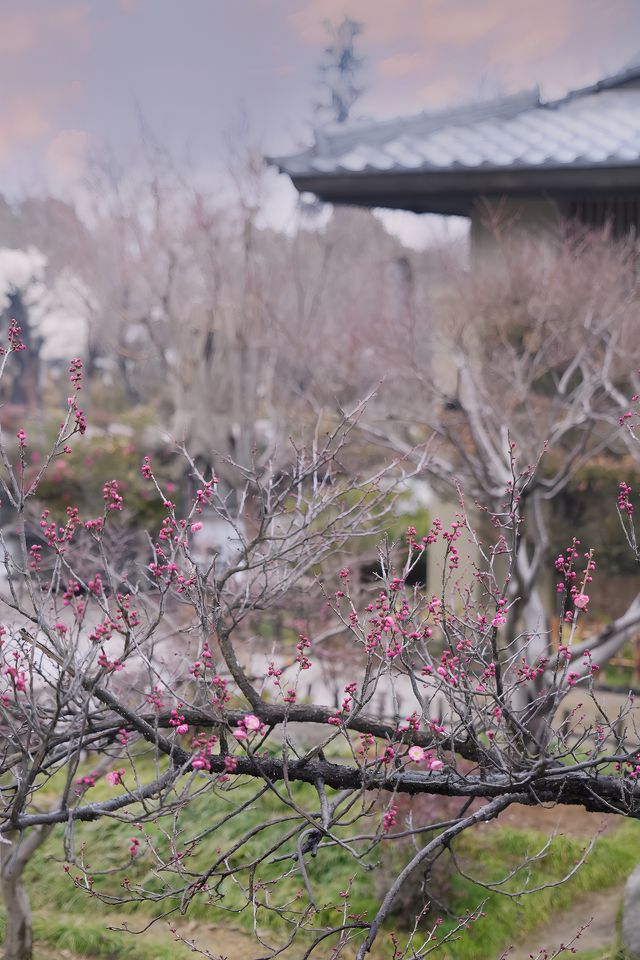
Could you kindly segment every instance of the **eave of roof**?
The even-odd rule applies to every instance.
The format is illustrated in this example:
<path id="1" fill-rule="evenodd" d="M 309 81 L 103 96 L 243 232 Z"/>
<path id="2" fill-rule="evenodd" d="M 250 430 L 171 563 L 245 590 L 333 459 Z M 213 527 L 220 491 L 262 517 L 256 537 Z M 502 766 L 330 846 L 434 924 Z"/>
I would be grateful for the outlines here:
<path id="1" fill-rule="evenodd" d="M 583 192 L 591 195 L 640 194 L 640 167 L 621 166 L 602 169 L 573 167 L 563 168 L 492 170 L 460 170 L 447 172 L 372 174 L 292 177 L 293 183 L 300 193 L 310 193 L 327 203 L 408 210 L 412 212 L 470 216 L 479 198 L 512 196 L 525 199 L 540 197 L 560 202 Z"/>

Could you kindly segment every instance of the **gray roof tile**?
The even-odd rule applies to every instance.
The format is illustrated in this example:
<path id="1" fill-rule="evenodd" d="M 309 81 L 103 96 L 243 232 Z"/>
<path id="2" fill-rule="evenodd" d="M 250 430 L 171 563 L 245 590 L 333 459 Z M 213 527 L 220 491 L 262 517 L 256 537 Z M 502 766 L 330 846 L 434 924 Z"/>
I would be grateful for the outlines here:
<path id="1" fill-rule="evenodd" d="M 636 66 L 555 102 L 543 103 L 535 92 L 444 112 L 431 113 L 379 123 L 352 123 L 327 127 L 317 132 L 316 145 L 305 153 L 271 160 L 291 176 L 347 173 L 436 171 L 477 168 L 492 169 L 640 164 L 640 67 Z"/>

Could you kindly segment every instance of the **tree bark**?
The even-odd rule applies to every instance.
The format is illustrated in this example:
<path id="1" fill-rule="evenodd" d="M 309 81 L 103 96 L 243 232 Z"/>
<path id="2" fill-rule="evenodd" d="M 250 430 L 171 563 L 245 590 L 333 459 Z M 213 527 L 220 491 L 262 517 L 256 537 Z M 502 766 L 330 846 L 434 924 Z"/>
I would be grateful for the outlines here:
<path id="1" fill-rule="evenodd" d="M 3 865 L 1 886 L 6 918 L 6 925 L 4 943 L 4 960 L 32 960 L 33 952 L 33 937 L 32 916 L 28 896 L 24 885 L 22 871 L 18 871 L 9 869 L 5 871 Z"/>
<path id="2" fill-rule="evenodd" d="M 8 837 L 2 836 L 0 846 L 0 885 L 6 918 L 6 924 L 4 942 L 4 960 L 33 960 L 33 931 L 32 916 L 29 899 L 24 882 L 24 870 L 32 855 L 46 839 L 51 831 L 51 827 L 37 828 L 23 837 L 16 833 Z"/>

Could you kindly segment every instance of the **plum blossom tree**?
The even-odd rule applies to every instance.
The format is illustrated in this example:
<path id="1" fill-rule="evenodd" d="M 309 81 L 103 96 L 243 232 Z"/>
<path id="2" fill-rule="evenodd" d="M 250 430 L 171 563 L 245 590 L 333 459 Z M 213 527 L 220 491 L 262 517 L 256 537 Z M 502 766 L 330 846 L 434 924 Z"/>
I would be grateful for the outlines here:
<path id="1" fill-rule="evenodd" d="M 614 470 L 622 460 L 638 464 L 637 446 L 623 428 L 630 396 L 638 391 L 636 368 L 640 365 L 635 327 L 639 300 L 633 244 L 614 244 L 606 234 L 563 232 L 547 247 L 530 238 L 514 237 L 510 231 L 498 236 L 496 257 L 464 274 L 457 270 L 443 284 L 430 313 L 433 362 L 426 370 L 408 346 L 388 371 L 392 387 L 369 432 L 394 449 L 409 453 L 418 436 L 433 436 L 428 471 L 437 489 L 457 501 L 456 483 L 464 490 L 483 532 L 487 524 L 481 520 L 502 513 L 505 487 L 513 483 L 512 450 L 531 475 L 515 501 L 516 516 L 523 522 L 514 545 L 513 567 L 508 586 L 508 612 L 504 628 L 510 648 L 525 636 L 527 659 L 551 655 L 554 638 L 552 623 L 560 612 L 552 591 L 564 591 L 565 585 L 550 574 L 558 549 L 553 533 L 567 500 L 577 499 L 580 471 L 595 460 Z M 575 665 L 589 648 L 602 666 L 637 633 L 640 622 L 640 600 L 638 596 L 608 624 L 571 650 Z M 411 396 L 416 415 L 407 423 L 405 410 Z M 539 691 L 534 683 L 529 694 L 537 701 Z"/>
<path id="2" fill-rule="evenodd" d="M 508 477 L 493 521 L 494 541 L 478 538 L 463 505 L 451 526 L 434 519 L 428 530 L 406 529 L 401 556 L 389 544 L 380 548 L 380 580 L 367 592 L 349 570 L 357 537 L 383 532 L 397 482 L 424 468 L 420 459 L 405 457 L 365 474 L 351 448 L 361 410 L 319 426 L 310 447 L 293 446 L 287 468 L 225 460 L 241 496 L 225 494 L 215 470 L 203 474 L 183 450 L 197 487 L 192 504 L 179 509 L 158 481 L 151 456 L 142 461 L 141 473 L 163 505 L 164 519 L 150 535 L 137 575 L 122 575 L 107 547 L 106 532 L 116 524 L 127 498 L 116 478 L 105 479 L 102 513 L 84 517 L 72 504 L 61 518 L 38 501 L 38 486 L 53 462 L 82 440 L 88 422 L 80 405 L 83 370 L 78 358 L 71 360 L 67 410 L 52 450 L 33 470 L 29 435 L 23 430 L 0 445 L 2 498 L 12 507 L 21 548 L 17 557 L 4 550 L 6 586 L 2 593 L 0 724 L 0 829 L 7 960 L 28 960 L 33 946 L 23 868 L 40 842 L 60 824 L 69 882 L 106 905 L 152 903 L 170 916 L 198 902 L 251 913 L 260 956 L 285 955 L 297 939 L 306 954 L 367 957 L 380 935 L 392 935 L 394 958 L 427 956 L 480 918 L 480 911 L 459 918 L 455 931 L 444 933 L 426 901 L 403 933 L 388 928 L 389 916 L 402 887 L 466 830 L 495 819 L 511 805 L 572 804 L 593 811 L 640 817 L 639 761 L 631 700 L 622 700 L 611 717 L 596 695 L 597 661 L 576 632 L 588 610 L 595 555 L 572 542 L 556 563 L 563 612 L 554 652 L 537 652 L 538 632 L 508 632 L 524 520 L 520 506 L 537 483 L 534 466 L 519 467 L 514 442 L 507 444 Z M 352 886 L 374 869 L 381 850 L 408 835 L 416 844 L 371 913 L 356 913 L 350 904 Z M 205 507 L 235 530 L 235 559 L 214 556 L 206 565 L 193 558 Z M 323 689 L 308 682 L 329 634 L 338 639 L 344 686 L 337 702 L 323 702 Z M 84 823 L 102 819 L 119 822 L 124 831 L 109 863 L 98 863 L 81 837 Z M 445 556 L 439 593 L 430 597 L 406 584 L 413 565 L 438 543 Z M 400 817 L 399 799 L 424 796 L 455 798 L 457 806 L 443 818 Z M 205 800 L 208 813 L 196 835 L 185 836 L 181 820 L 190 807 Z M 20 328 L 12 322 L 0 364 L 0 374 L 23 350 Z M 595 709 L 562 716 L 561 707 L 577 688 Z M 350 861 L 348 884 L 333 879 L 337 855 Z M 279 880 L 299 878 L 296 896 Z M 502 889 L 504 880 L 480 877 L 492 889 Z M 625 489 L 622 509 L 630 517 L 631 493 Z M 378 709 L 381 692 L 391 708 Z M 136 870 L 147 859 L 153 870 Z"/>

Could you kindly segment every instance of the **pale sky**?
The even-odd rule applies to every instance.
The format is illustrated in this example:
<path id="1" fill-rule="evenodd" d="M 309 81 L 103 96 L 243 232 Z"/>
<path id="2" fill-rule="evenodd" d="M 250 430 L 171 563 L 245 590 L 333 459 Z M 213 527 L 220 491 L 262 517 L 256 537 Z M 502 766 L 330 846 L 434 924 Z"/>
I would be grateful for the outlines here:
<path id="1" fill-rule="evenodd" d="M 0 0 L 0 77 L 3 104 L 0 113 L 0 166 L 5 190 L 51 188 L 62 191 L 80 173 L 85 155 L 107 149 L 125 161 L 137 142 L 140 115 L 157 137 L 178 155 L 189 155 L 198 168 L 214 171 L 224 163 L 226 140 L 235 133 L 239 111 L 245 111 L 252 133 L 267 153 L 285 152 L 309 143 L 316 70 L 324 41 L 323 20 L 339 21 L 346 14 L 366 24 L 359 48 L 367 60 L 367 92 L 358 105 L 359 114 L 380 118 L 540 85 L 545 95 L 555 95 L 615 71 L 640 52 L 640 0 Z"/>

